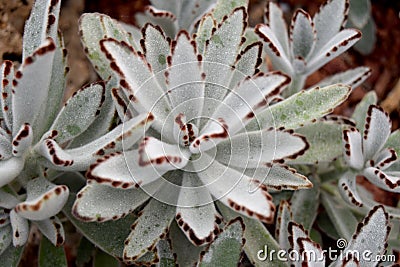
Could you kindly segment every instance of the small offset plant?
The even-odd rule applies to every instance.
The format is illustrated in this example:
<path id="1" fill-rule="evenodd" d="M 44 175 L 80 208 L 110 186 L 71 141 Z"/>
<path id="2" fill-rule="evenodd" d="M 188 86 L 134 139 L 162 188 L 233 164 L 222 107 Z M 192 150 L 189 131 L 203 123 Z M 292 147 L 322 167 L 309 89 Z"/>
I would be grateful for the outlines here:
<path id="1" fill-rule="evenodd" d="M 295 12 L 291 21 L 289 35 L 285 34 L 288 28 L 283 18 L 282 12 L 276 4 L 272 2 L 268 3 L 266 9 L 264 18 L 265 24 L 256 25 L 255 32 L 265 43 L 264 48 L 271 60 L 275 68 L 280 69 L 291 76 L 292 82 L 289 88 L 287 95 L 291 95 L 303 89 L 306 78 L 311 74 L 334 58 L 340 55 L 356 43 L 361 37 L 360 31 L 353 29 L 343 29 L 346 22 L 349 6 L 349 1 L 331 1 L 321 7 L 319 11 L 313 18 L 306 12 L 300 9 Z M 353 77 L 352 86 L 357 86 L 363 81 L 365 76 L 368 76 L 369 70 L 359 68 L 351 75 L 341 74 L 348 79 Z M 334 81 L 330 80 L 329 82 L 344 82 L 339 80 Z M 342 76 L 336 76 L 337 79 Z"/>
<path id="2" fill-rule="evenodd" d="M 84 14 L 80 21 L 80 33 L 85 52 L 102 80 L 78 90 L 65 104 L 61 105 L 67 71 L 66 54 L 61 35 L 57 30 L 60 1 L 37 1 L 25 26 L 23 63 L 17 71 L 9 61 L 3 62 L 1 87 L 0 170 L 0 257 L 6 266 L 17 266 L 32 224 L 47 238 L 42 238 L 39 262 L 42 267 L 50 258 L 59 266 L 68 266 L 63 249 L 54 247 L 63 245 L 67 233 L 62 224 L 72 225 L 83 235 L 78 251 L 81 266 L 95 253 L 96 264 L 102 261 L 116 265 L 118 260 L 127 264 L 167 266 L 236 266 L 241 262 L 258 266 L 372 266 L 393 262 L 392 251 L 398 249 L 398 229 L 399 209 L 379 204 L 355 179 L 361 175 L 378 187 L 391 192 L 399 193 L 400 165 L 397 155 L 400 150 L 399 130 L 391 133 L 391 123 L 387 114 L 379 107 L 374 92 L 367 94 L 356 108 L 351 118 L 329 115 L 334 108 L 346 100 L 354 86 L 361 84 L 371 72 L 367 67 L 361 67 L 328 77 L 311 88 L 304 88 L 305 78 L 355 44 L 362 36 L 358 30 L 344 28 L 350 2 L 343 0 L 333 0 L 326 3 L 312 19 L 304 10 L 295 11 L 289 33 L 278 4 L 266 2 L 265 22 L 252 29 L 247 26 L 247 2 L 234 0 L 185 1 L 155 1 L 137 18 L 140 29 L 119 22 L 103 14 Z M 262 50 L 268 54 L 275 68 L 270 71 L 262 71 Z M 326 251 L 331 249 L 325 240 L 337 240 L 338 252 L 333 259 Z"/>
<path id="3" fill-rule="evenodd" d="M 217 1 L 215 0 L 209 0 L 203 1 L 199 0 L 189 1 L 186 0 L 182 1 L 168 1 L 152 0 L 150 6 L 147 6 L 144 13 L 140 13 L 135 16 L 136 22 L 140 28 L 144 27 L 148 23 L 161 26 L 163 30 L 169 37 L 174 38 L 177 33 L 182 29 L 186 29 L 190 32 L 195 32 L 196 24 L 202 16 L 213 8 Z"/>

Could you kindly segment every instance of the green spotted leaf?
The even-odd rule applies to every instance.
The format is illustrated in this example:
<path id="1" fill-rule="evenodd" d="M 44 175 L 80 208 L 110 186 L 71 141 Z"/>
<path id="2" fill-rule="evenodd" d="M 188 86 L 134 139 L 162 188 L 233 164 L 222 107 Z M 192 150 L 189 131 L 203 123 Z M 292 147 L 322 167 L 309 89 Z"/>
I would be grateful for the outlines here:
<path id="1" fill-rule="evenodd" d="M 207 248 L 202 255 L 199 262 L 198 266 L 202 267 L 225 266 L 235 266 L 239 263 L 241 251 L 244 242 L 243 237 L 244 225 L 242 220 L 239 216 L 239 218 L 233 220 L 225 227 L 223 231 Z"/>
<path id="2" fill-rule="evenodd" d="M 230 14 L 235 8 L 242 7 L 242 6 L 247 8 L 248 2 L 247 0 L 218 0 L 213 13 L 213 17 L 215 18 L 218 23 L 222 21 L 223 17 Z"/>
<path id="3" fill-rule="evenodd" d="M 116 21 L 109 17 L 109 16 L 97 13 L 85 13 L 80 20 L 80 27 L 81 39 L 86 52 L 89 59 L 102 79 L 106 80 L 113 74 L 112 70 L 109 66 L 109 62 L 101 51 L 100 42 L 103 38 L 112 38 L 120 41 L 124 41 L 132 45 L 136 49 L 138 49 L 131 37 L 123 27 Z"/>
<path id="4" fill-rule="evenodd" d="M 299 92 L 284 100 L 273 105 L 258 115 L 247 125 L 247 129 L 260 129 L 272 127 L 282 127 L 295 129 L 332 112 L 334 108 L 346 100 L 350 92 L 350 86 L 338 84 L 337 84 L 321 88 L 317 87 L 306 91 Z"/>

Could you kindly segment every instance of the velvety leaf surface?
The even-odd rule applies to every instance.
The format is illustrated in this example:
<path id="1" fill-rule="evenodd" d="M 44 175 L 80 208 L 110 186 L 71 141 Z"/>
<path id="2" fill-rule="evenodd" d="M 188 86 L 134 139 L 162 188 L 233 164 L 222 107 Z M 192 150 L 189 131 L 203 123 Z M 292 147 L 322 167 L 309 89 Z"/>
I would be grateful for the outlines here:
<path id="1" fill-rule="evenodd" d="M 11 132 L 13 128 L 12 101 L 12 93 L 13 87 L 12 82 L 14 79 L 14 66 L 12 62 L 5 60 L 1 67 L 1 81 L 0 85 L 2 96 L 0 99 L 1 107 L 1 115 L 4 120 L 5 124 Z"/>
<path id="2" fill-rule="evenodd" d="M 250 218 L 242 217 L 245 225 L 244 236 L 246 240 L 244 247 L 245 252 L 251 263 L 258 267 L 262 267 L 268 264 L 272 264 L 278 267 L 288 266 L 289 265 L 285 262 L 278 260 L 275 253 L 273 256 L 273 263 L 267 257 L 266 261 L 259 260 L 257 256 L 257 252 L 265 246 L 267 246 L 269 250 L 275 249 L 277 251 L 280 249 L 278 244 L 276 241 L 261 222 Z M 219 202 L 216 202 L 220 211 L 224 217 L 229 220 L 236 218 L 238 214 Z"/>
<path id="3" fill-rule="evenodd" d="M 324 87 L 329 85 L 338 83 L 351 86 L 353 90 L 354 89 L 356 88 L 364 82 L 371 74 L 371 69 L 367 67 L 357 67 L 328 77 L 319 82 L 316 86 Z M 371 91 L 366 95 L 370 95 L 375 91 Z"/>
<path id="4" fill-rule="evenodd" d="M 279 162 L 287 158 L 296 158 L 297 155 L 304 153 L 308 146 L 307 141 L 302 136 L 296 135 L 286 131 L 265 130 L 263 131 L 256 131 L 238 134 L 232 137 L 228 140 L 220 143 L 217 147 L 216 160 L 222 163 L 243 168 L 256 168 L 260 165 L 263 165 L 274 162 Z"/>
<path id="5" fill-rule="evenodd" d="M 270 189 L 281 190 L 294 190 L 310 188 L 312 187 L 312 183 L 304 176 L 298 173 L 295 169 L 284 165 L 274 164 L 271 166 L 260 166 L 256 168 L 246 168 L 244 172 L 247 176 L 252 177 L 260 181 Z"/>
<path id="6" fill-rule="evenodd" d="M 142 46 L 146 59 L 152 67 L 152 69 L 155 74 L 160 86 L 163 86 L 165 83 L 165 78 L 163 70 L 167 68 L 167 58 L 169 54 L 170 50 L 170 43 L 166 39 L 164 33 L 160 27 L 150 24 L 146 24 L 142 31 L 143 39 Z"/>
<path id="7" fill-rule="evenodd" d="M 247 15 L 244 8 L 238 8 L 231 15 L 223 20 L 220 25 L 210 38 L 205 50 L 204 60 L 208 63 L 204 65 L 204 71 L 206 75 L 206 85 L 204 95 L 205 99 L 204 106 L 208 107 L 203 112 L 203 116 L 211 116 L 215 108 L 211 100 L 207 101 L 207 98 L 215 99 L 217 102 L 223 99 L 227 92 L 226 88 L 229 84 L 231 71 L 230 66 L 234 64 L 240 45 L 242 35 L 244 31 L 245 21 Z M 224 3 L 224 1 L 220 1 L 220 3 Z"/>
<path id="8" fill-rule="evenodd" d="M 263 186 L 260 182 L 249 177 L 234 169 L 228 167 L 216 161 L 210 161 L 210 157 L 203 153 L 202 157 L 204 161 L 211 162 L 206 170 L 202 170 L 201 164 L 193 164 L 193 168 L 197 173 L 203 183 L 214 197 L 229 207 L 246 216 L 253 217 L 268 223 L 273 221 L 275 207 L 271 200 L 272 199 L 267 190 L 266 186 Z"/>
<path id="9" fill-rule="evenodd" d="M 235 8 L 242 7 L 247 7 L 248 1 L 246 0 L 218 0 L 213 12 L 214 17 L 218 23 L 222 21 L 224 17 L 224 16 L 228 16 Z"/>
<path id="10" fill-rule="evenodd" d="M 55 216 L 41 221 L 36 221 L 34 222 L 39 229 L 42 234 L 54 245 L 52 246 L 60 247 L 64 244 L 65 240 L 65 234 L 64 229 L 60 220 L 58 217 Z"/>
<path id="11" fill-rule="evenodd" d="M 288 250 L 290 247 L 288 236 L 288 226 L 289 222 L 293 220 L 290 206 L 288 202 L 284 200 L 283 199 L 280 203 L 277 216 L 277 225 L 276 229 L 275 236 L 279 243 L 280 248 L 283 249 Z"/>
<path id="12" fill-rule="evenodd" d="M 3 265 L 4 263 L 4 266 L 15 267 L 19 266 L 19 263 L 22 256 L 23 250 L 24 252 L 24 247 L 17 247 L 17 248 L 11 245 L 6 249 L 4 250 L 3 251 L 0 256 L 0 260 Z"/>
<path id="13" fill-rule="evenodd" d="M 27 185 L 27 199 L 23 202 L 19 203 L 15 208 L 16 212 L 21 216 L 27 219 L 32 220 L 36 220 L 40 221 L 51 217 L 57 214 L 62 208 L 66 202 L 68 197 L 69 191 L 68 187 L 64 185 L 55 185 L 49 182 L 44 178 L 40 177 L 30 181 Z"/>
<path id="14" fill-rule="evenodd" d="M 171 244 L 172 252 L 177 255 L 175 261 L 180 266 L 194 266 L 198 261 L 200 256 L 200 252 L 204 249 L 204 246 L 196 246 L 191 243 L 187 238 L 187 236 L 183 233 L 181 229 L 174 220 L 171 224 L 170 229 L 168 235 L 168 239 Z"/>
<path id="15" fill-rule="evenodd" d="M 366 160 L 372 159 L 380 150 L 386 142 L 391 132 L 391 121 L 389 115 L 380 107 L 373 105 L 368 108 L 367 115 L 364 128 L 363 141 L 363 153 Z"/>
<path id="16" fill-rule="evenodd" d="M 108 61 L 105 56 L 101 51 L 100 45 L 99 41 L 104 38 L 112 38 L 130 43 L 130 38 L 126 31 L 114 20 L 107 16 L 102 14 L 94 13 L 85 13 L 80 19 L 80 29 L 81 39 L 83 44 L 86 49 L 87 56 L 91 62 L 95 67 L 96 70 L 102 78 L 102 79 L 107 80 L 112 73 L 112 71 L 108 65 Z"/>
<path id="17" fill-rule="evenodd" d="M 143 13 L 139 13 L 135 15 L 135 20 L 138 25 L 144 25 L 148 23 L 155 25 L 161 25 L 166 35 L 173 38 L 179 29 L 179 22 L 177 16 L 180 16 L 180 14 L 176 14 L 169 11 L 159 9 L 153 6 L 147 6 Z M 178 7 L 182 2 L 174 3 L 170 6 L 176 5 Z"/>
<path id="18" fill-rule="evenodd" d="M 75 218 L 71 213 L 72 208 L 74 201 L 76 197 L 74 194 L 71 194 L 64 208 L 63 207 L 63 212 L 73 224 L 84 236 L 94 244 L 104 251 L 116 257 L 122 258 L 123 252 L 124 242 L 126 238 L 130 232 L 130 227 L 135 220 L 136 220 L 137 216 L 132 214 L 125 217 L 119 220 L 101 223 L 94 222 L 90 223 L 80 221 Z"/>
<path id="19" fill-rule="evenodd" d="M 51 70 L 56 47 L 54 41 L 51 39 L 45 39 L 47 40 L 31 54 L 23 63 L 19 71 L 15 75 L 15 82 L 14 90 L 15 92 L 12 96 L 13 124 L 13 134 L 17 133 L 16 132 L 23 123 L 28 123 L 32 125 L 34 121 L 38 116 L 42 106 L 46 101 L 48 94 L 51 76 Z M 31 83 L 33 79 L 36 83 Z"/>
<path id="20" fill-rule="evenodd" d="M 0 254 L 4 252 L 11 244 L 12 247 L 12 230 L 10 225 L 7 225 L 7 226 L 0 228 Z"/>
<path id="21" fill-rule="evenodd" d="M 237 57 L 235 64 L 235 70 L 232 75 L 230 83 L 229 88 L 234 88 L 238 85 L 240 81 L 244 79 L 248 76 L 252 76 L 255 74 L 256 70 L 262 62 L 261 56 L 262 50 L 262 42 L 254 42 L 245 47 L 240 53 Z"/>
<path id="22" fill-rule="evenodd" d="M 66 256 L 64 251 L 64 247 L 56 247 L 50 242 L 45 238 L 42 238 L 40 245 L 39 252 L 39 267 L 55 267 L 53 266 L 62 267 L 67 267 L 67 261 Z"/>
<path id="23" fill-rule="evenodd" d="M 341 139 L 342 137 L 342 131 L 347 127 L 345 125 L 330 121 L 319 121 L 314 123 L 306 125 L 297 129 L 296 132 L 300 134 L 305 137 L 309 145 L 308 151 L 307 149 L 304 154 L 293 160 L 289 161 L 290 164 L 313 164 L 319 162 L 330 162 L 336 158 L 340 157 L 342 155 L 343 151 Z M 329 153 L 325 152 L 329 151 Z"/>
<path id="24" fill-rule="evenodd" d="M 115 116 L 115 110 L 114 103 L 112 97 L 110 93 L 112 89 L 116 86 L 116 79 L 114 78 L 109 80 L 106 84 L 105 97 L 103 104 L 101 107 L 100 112 L 94 122 L 90 125 L 86 131 L 79 135 L 79 138 L 74 139 L 69 146 L 70 148 L 74 148 L 82 146 L 91 142 L 104 135 L 109 132 L 115 119 L 114 114 Z"/>
<path id="25" fill-rule="evenodd" d="M 257 129 L 258 127 L 265 128 L 271 126 L 278 128 L 280 127 L 291 128 L 297 128 L 313 120 L 332 112 L 333 108 L 343 102 L 348 96 L 350 91 L 349 87 L 338 84 L 320 88 L 317 87 L 307 91 L 302 91 L 280 102 L 273 105 L 268 109 L 261 113 L 247 125 L 247 129 Z"/>
<path id="26" fill-rule="evenodd" d="M 18 176 L 23 169 L 24 167 L 24 159 L 19 157 L 12 157 L 11 159 L 5 160 L 0 161 L 0 186 L 3 186 L 14 180 L 14 178 Z"/>
<path id="27" fill-rule="evenodd" d="M 47 159 L 49 162 L 43 162 L 44 165 L 61 170 L 76 171 L 80 171 L 87 170 L 90 165 L 94 163 L 96 159 L 101 158 L 105 155 L 113 153 L 119 150 L 128 149 L 138 141 L 144 134 L 146 129 L 150 127 L 151 123 L 154 118 L 148 114 L 141 114 L 124 123 L 119 125 L 109 132 L 93 141 L 80 147 L 64 150 L 52 139 L 46 139 L 38 146 L 36 151 Z"/>
<path id="28" fill-rule="evenodd" d="M 266 6 L 264 16 L 264 21 L 267 26 L 271 29 L 281 46 L 285 54 L 288 55 L 289 53 L 289 42 L 288 35 L 286 34 L 288 31 L 286 23 L 284 19 L 283 13 L 281 8 L 275 3 L 271 1 L 266 4 Z"/>
<path id="29" fill-rule="evenodd" d="M 288 31 L 277 33 L 267 25 L 262 24 L 258 24 L 255 28 L 255 32 L 258 36 L 264 43 L 264 49 L 269 56 L 271 60 L 274 67 L 290 75 L 294 75 L 294 69 L 288 56 L 289 55 L 285 50 L 289 50 L 288 42 L 287 37 L 281 41 L 285 42 L 281 44 L 279 39 L 281 35 L 287 35 L 286 32 Z M 282 26 L 281 26 L 275 30 L 280 30 Z"/>
<path id="30" fill-rule="evenodd" d="M 310 230 L 315 220 L 319 203 L 320 188 L 318 178 L 312 177 L 308 177 L 313 183 L 313 188 L 295 191 L 291 199 L 291 204 L 292 202 L 291 208 L 293 221 L 300 224 L 304 226 L 305 229 Z"/>
<path id="31" fill-rule="evenodd" d="M 374 260 L 378 255 L 382 255 L 384 252 L 386 247 L 386 243 L 390 229 L 388 218 L 388 214 L 387 214 L 382 206 L 377 206 L 372 209 L 364 219 L 357 227 L 356 231 L 345 250 L 342 252 L 345 256 L 347 251 L 358 251 L 361 255 L 367 250 L 370 252 L 369 257 Z M 369 260 L 365 257 L 359 257 L 358 261 L 359 261 L 360 266 L 376 266 L 376 262 Z M 343 261 L 339 259 L 340 260 L 336 261 L 334 266 L 340 266 L 340 264 L 343 264 Z"/>
<path id="32" fill-rule="evenodd" d="M 206 41 L 210 39 L 212 33 L 212 29 L 217 26 L 215 25 L 217 24 L 212 15 L 205 15 L 201 20 L 196 33 L 196 41 L 199 53 L 202 54 L 204 53 L 205 45 L 206 45 Z"/>
<path id="33" fill-rule="evenodd" d="M 170 243 L 165 239 L 161 239 L 157 244 L 156 248 L 159 259 L 158 267 L 175 267 L 175 262 L 173 254 L 171 248 Z"/>
<path id="34" fill-rule="evenodd" d="M 361 32 L 357 30 L 353 29 L 345 29 L 330 37 L 329 41 L 321 47 L 318 53 L 314 53 L 313 57 L 309 61 L 307 64 L 307 72 L 309 75 L 333 59 L 347 50 L 357 42 L 361 37 Z M 320 37 L 317 32 L 317 40 Z M 317 49 L 318 41 L 317 41 L 316 45 L 315 49 Z M 328 26 L 328 29 L 333 28 L 330 26 Z M 337 1 L 331 1 L 334 2 L 339 2 Z M 334 13 L 337 14 L 336 10 Z M 326 32 L 326 29 L 323 30 Z"/>
<path id="35" fill-rule="evenodd" d="M 400 130 L 395 130 L 397 131 L 392 132 L 384 146 L 386 148 L 393 148 L 396 152 L 399 157 L 400 155 Z"/>
<path id="36" fill-rule="evenodd" d="M 175 208 L 166 204 L 162 203 L 153 198 L 146 206 L 132 228 L 132 231 L 126 240 L 123 255 L 124 261 L 129 263 L 133 262 L 142 256 L 154 246 L 155 246 L 161 236 L 165 234 L 172 220 L 175 213 Z"/>
<path id="37" fill-rule="evenodd" d="M 353 234 L 356 228 L 357 224 L 357 220 L 351 211 L 342 203 L 340 203 L 336 197 L 332 196 L 325 192 L 321 193 L 321 200 L 324 207 L 330 220 L 335 228 L 340 237 L 349 240 Z"/>
<path id="38" fill-rule="evenodd" d="M 105 93 L 105 84 L 93 84 L 78 91 L 69 99 L 61 110 L 50 129 L 57 131 L 56 141 L 61 144 L 65 142 L 69 141 L 79 135 L 88 128 L 100 111 L 101 105 L 103 104 Z"/>
<path id="39" fill-rule="evenodd" d="M 217 239 L 207 247 L 204 254 L 200 257 L 200 261 L 198 265 L 203 267 L 220 266 L 224 265 L 229 266 L 233 266 L 239 263 L 240 255 L 241 251 L 244 243 L 243 234 L 245 227 L 241 218 L 230 221 L 224 229 L 222 233 L 218 235 Z"/>
<path id="40" fill-rule="evenodd" d="M 144 187 L 144 190 L 140 189 L 123 189 L 111 187 L 106 185 L 98 184 L 94 182 L 87 185 L 77 194 L 77 198 L 72 209 L 73 215 L 83 221 L 97 221 L 101 222 L 111 220 L 116 220 L 134 211 L 137 207 L 145 202 L 162 184 L 158 181 Z"/>
<path id="41" fill-rule="evenodd" d="M 58 21 L 61 3 L 61 0 L 57 0 L 53 1 L 36 1 L 32 9 L 31 14 L 25 25 L 24 29 L 23 40 L 23 61 L 36 50 L 44 41 L 47 37 L 51 37 L 53 40 L 57 40 Z"/>
<path id="42" fill-rule="evenodd" d="M 292 54 L 295 58 L 299 58 L 306 59 L 313 49 L 316 36 L 315 30 L 313 26 L 311 16 L 303 10 L 299 9 L 294 13 L 292 21 L 290 35 L 290 45 L 292 49 Z"/>
<path id="43" fill-rule="evenodd" d="M 195 245 L 212 242 L 217 233 L 218 229 L 217 221 L 220 220 L 212 198 L 206 187 L 204 187 L 199 181 L 199 179 L 194 173 L 183 173 L 182 187 L 179 193 L 178 202 L 178 206 L 176 209 L 176 215 L 175 217 L 182 231 L 184 231 L 188 238 Z"/>
<path id="44" fill-rule="evenodd" d="M 12 227 L 13 235 L 13 245 L 16 247 L 24 246 L 28 239 L 30 230 L 29 225 L 27 220 L 16 213 L 14 209 L 10 211 L 10 222 Z"/>
<path id="45" fill-rule="evenodd" d="M 345 22 L 345 18 L 348 12 L 348 0 L 337 0 L 335 1 L 330 1 L 321 6 L 319 12 L 315 15 L 313 20 L 317 34 L 317 38 L 315 47 L 314 54 L 317 54 L 324 45 L 341 29 Z"/>
<path id="46" fill-rule="evenodd" d="M 51 78 L 49 86 L 49 90 L 47 96 L 47 102 L 42 104 L 41 110 L 38 118 L 33 126 L 36 136 L 34 142 L 37 142 L 41 137 L 49 128 L 54 121 L 58 113 L 63 101 L 65 86 L 66 88 L 66 77 L 68 72 L 67 59 L 67 55 L 66 50 L 64 46 L 64 41 L 60 32 L 55 40 L 56 47 L 51 72 Z"/>

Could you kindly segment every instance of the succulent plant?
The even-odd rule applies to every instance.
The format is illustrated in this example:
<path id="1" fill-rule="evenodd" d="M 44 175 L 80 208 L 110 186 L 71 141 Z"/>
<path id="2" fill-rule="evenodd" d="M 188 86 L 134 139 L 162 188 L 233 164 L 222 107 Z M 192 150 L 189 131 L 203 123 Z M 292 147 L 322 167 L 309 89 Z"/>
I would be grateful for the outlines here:
<path id="1" fill-rule="evenodd" d="M 387 240 L 390 230 L 389 221 L 389 217 L 382 206 L 375 206 L 362 221 L 358 224 L 357 229 L 349 241 L 342 239 L 343 244 L 338 242 L 337 246 L 342 250 L 340 254 L 332 254 L 322 250 L 321 246 L 310 238 L 308 233 L 303 226 L 291 221 L 282 223 L 287 224 L 287 228 L 282 232 L 288 239 L 291 249 L 298 252 L 298 254 L 292 254 L 292 260 L 293 266 L 302 266 L 306 265 L 317 266 L 326 266 L 328 259 L 332 261 L 329 266 L 376 266 L 376 260 L 384 255 L 387 244 Z M 290 262 L 290 256 L 288 258 Z"/>
<path id="2" fill-rule="evenodd" d="M 214 200 L 245 216 L 253 217 L 268 223 L 273 222 L 274 207 L 266 187 L 276 190 L 308 188 L 312 184 L 295 170 L 284 165 L 285 161 L 291 162 L 306 152 L 309 144 L 302 136 L 284 128 L 298 128 L 327 114 L 348 96 L 349 86 L 336 85 L 302 91 L 283 101 L 280 94 L 289 81 L 288 77 L 280 72 L 264 73 L 259 72 L 261 43 L 242 44 L 247 14 L 243 7 L 239 7 L 223 19 L 216 29 L 208 28 L 201 22 L 194 39 L 185 31 L 180 31 L 172 42 L 159 27 L 148 23 L 142 30 L 142 38 L 139 43 L 131 40 L 129 34 L 123 31 L 116 37 L 110 29 L 123 29 L 118 23 L 104 15 L 86 13 L 81 21 L 82 39 L 89 57 L 103 77 L 108 75 L 118 80 L 111 92 L 122 122 L 126 121 L 138 113 L 148 113 L 146 137 L 137 145 L 132 142 L 124 146 L 121 152 L 107 155 L 91 166 L 87 174 L 88 184 L 77 194 L 72 213 L 81 220 L 101 222 L 120 219 L 140 208 L 141 212 L 125 244 L 124 251 L 117 255 L 129 263 L 140 262 L 161 243 L 169 229 L 174 232 L 171 242 L 176 244 L 177 234 L 174 220 L 194 248 L 212 242 L 219 232 L 221 216 L 213 204 Z M 206 40 L 197 38 L 201 33 L 209 30 L 210 34 Z M 98 31 L 90 31 L 98 22 L 102 23 Z M 300 162 L 313 162 L 310 157 Z M 196 252 L 193 261 L 199 260 Z"/>
<path id="3" fill-rule="evenodd" d="M 366 205 L 367 210 L 378 203 L 370 199 L 364 200 L 363 197 L 358 194 L 356 186 L 356 175 L 362 175 L 375 185 L 387 191 L 394 192 L 398 192 L 398 183 L 400 167 L 397 155 L 399 147 L 399 131 L 391 132 L 391 124 L 389 116 L 383 109 L 373 104 L 376 100 L 376 96 L 372 94 L 366 96 L 365 100 L 359 105 L 355 112 L 356 126 L 343 132 L 344 156 L 345 161 L 350 168 L 338 182 L 341 195 L 349 202 L 349 204 L 360 206 Z M 387 208 L 391 215 L 398 217 L 398 212 L 392 213 L 393 209 Z M 368 106 L 368 101 L 373 102 Z"/>
<path id="4" fill-rule="evenodd" d="M 69 189 L 63 185 L 58 186 L 46 180 L 46 168 L 37 149 L 43 142 L 42 137 L 46 135 L 46 131 L 50 129 L 67 131 L 69 125 L 62 118 L 67 108 L 63 108 L 56 119 L 62 98 L 67 69 L 65 65 L 65 51 L 63 47 L 61 36 L 58 36 L 57 29 L 58 14 L 60 7 L 59 1 L 36 4 L 32 15 L 26 24 L 23 57 L 23 62 L 20 68 L 14 73 L 13 65 L 9 60 L 3 63 L 1 71 L 2 80 L 1 89 L 2 93 L 1 104 L 2 117 L 1 134 L 1 187 L 18 179 L 8 187 L 10 193 L 1 190 L 0 203 L 4 220 L 2 231 L 2 254 L 12 242 L 15 247 L 22 246 L 27 242 L 29 231 L 29 225 L 28 220 L 34 221 L 43 234 L 49 238 L 54 245 L 61 245 L 64 241 L 64 232 L 61 223 L 55 216 L 64 205 L 68 197 Z M 25 190 L 27 194 L 18 195 L 15 193 Z M 90 119 L 90 109 L 86 116 Z M 37 23 L 40 16 L 41 22 Z"/>
<path id="5" fill-rule="evenodd" d="M 355 29 L 343 29 L 346 22 L 349 6 L 349 0 L 333 0 L 328 2 L 320 8 L 319 12 L 312 18 L 308 13 L 301 9 L 298 9 L 293 16 L 290 27 L 289 35 L 285 34 L 288 30 L 282 12 L 276 4 L 269 1 L 267 4 L 264 18 L 265 24 L 256 25 L 255 32 L 264 43 L 264 49 L 270 58 L 274 67 L 288 74 L 293 80 L 287 95 L 290 95 L 302 89 L 306 78 L 312 73 L 354 45 L 361 37 L 361 33 Z M 369 73 L 359 69 L 357 76 L 363 77 Z M 351 84 L 353 87 L 357 84 Z"/>

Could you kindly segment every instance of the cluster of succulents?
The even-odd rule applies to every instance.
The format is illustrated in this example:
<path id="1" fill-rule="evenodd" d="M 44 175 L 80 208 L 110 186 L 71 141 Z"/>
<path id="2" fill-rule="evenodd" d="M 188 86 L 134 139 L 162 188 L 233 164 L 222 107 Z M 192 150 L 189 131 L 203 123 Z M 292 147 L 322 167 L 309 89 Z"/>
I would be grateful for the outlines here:
<path id="1" fill-rule="evenodd" d="M 370 74 L 370 69 L 361 67 L 328 77 L 311 88 L 303 88 L 307 77 L 360 40 L 361 34 L 357 29 L 344 29 L 350 4 L 348 0 L 329 0 L 313 18 L 303 10 L 296 10 L 289 31 L 279 6 L 272 2 L 266 3 L 265 22 L 253 28 L 248 26 L 247 2 L 243 0 L 210 0 L 152 1 L 143 13 L 136 16 L 139 28 L 121 23 L 105 15 L 96 13 L 84 14 L 80 21 L 80 33 L 85 52 L 102 80 L 78 90 L 63 106 L 62 101 L 68 69 L 62 36 L 57 27 L 61 2 L 57 0 L 36 1 L 25 27 L 22 64 L 17 71 L 9 60 L 4 62 L 1 69 L 0 188 L 0 258 L 11 266 L 16 266 L 33 225 L 57 248 L 64 244 L 65 232 L 61 218 L 70 222 L 82 235 L 81 247 L 85 246 L 85 240 L 126 264 L 169 266 L 236 266 L 245 252 L 247 261 L 256 266 L 284 266 L 291 264 L 273 256 L 261 260 L 257 253 L 266 246 L 276 250 L 310 251 L 321 256 L 325 244 L 317 244 L 320 235 L 314 226 L 332 239 L 344 238 L 349 241 L 342 251 L 371 251 L 375 258 L 396 249 L 398 233 L 390 230 L 389 224 L 397 225 L 400 214 L 399 210 L 374 201 L 369 192 L 357 184 L 356 177 L 362 175 L 379 188 L 398 193 L 400 184 L 400 140 L 399 131 L 391 132 L 391 123 L 387 114 L 379 107 L 374 93 L 367 94 L 356 108 L 352 118 L 329 115 L 334 108 L 346 100 L 352 88 L 361 84 Z M 378 263 L 352 257 L 340 257 L 332 266 L 374 266 Z M 318 261 L 308 257 L 290 262 L 295 266 L 324 266 L 329 260 Z M 66 266 L 63 250 L 46 245 L 44 238 L 43 248 L 53 252 L 52 256 Z M 269 72 L 264 61 L 267 55 L 274 69 Z M 264 225 L 271 225 L 276 237 Z"/>

